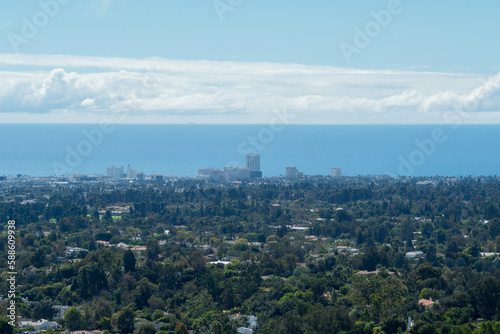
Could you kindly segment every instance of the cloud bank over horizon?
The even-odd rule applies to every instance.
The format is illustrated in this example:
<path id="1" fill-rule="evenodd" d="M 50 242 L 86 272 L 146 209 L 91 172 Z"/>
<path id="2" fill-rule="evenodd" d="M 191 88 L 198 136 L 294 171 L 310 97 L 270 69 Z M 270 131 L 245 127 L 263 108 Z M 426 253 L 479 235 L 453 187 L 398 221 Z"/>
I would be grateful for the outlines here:
<path id="1" fill-rule="evenodd" d="M 160 58 L 141 59 L 46 55 L 0 54 L 0 116 L 3 122 L 64 122 L 68 123 L 97 122 L 103 117 L 124 114 L 117 122 L 130 123 L 267 123 L 273 113 L 285 110 L 293 115 L 291 123 L 311 124 L 426 124 L 447 123 L 447 112 L 461 113 L 463 123 L 500 123 L 500 73 L 488 76 L 470 74 L 385 70 L 364 70 L 323 66 L 258 62 L 198 61 L 171 60 Z"/>

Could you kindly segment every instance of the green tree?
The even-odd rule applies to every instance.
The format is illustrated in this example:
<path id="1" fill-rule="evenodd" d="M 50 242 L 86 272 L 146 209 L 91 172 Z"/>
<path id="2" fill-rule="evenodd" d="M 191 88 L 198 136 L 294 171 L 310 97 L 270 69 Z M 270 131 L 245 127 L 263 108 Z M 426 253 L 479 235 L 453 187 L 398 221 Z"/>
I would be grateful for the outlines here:
<path id="1" fill-rule="evenodd" d="M 222 334 L 223 332 L 223 324 L 216 320 L 212 322 L 212 330 L 214 334 Z"/>
<path id="2" fill-rule="evenodd" d="M 149 322 L 142 322 L 138 327 L 135 332 L 135 334 L 155 334 L 157 331 L 153 323 Z"/>
<path id="3" fill-rule="evenodd" d="M 111 318 L 112 314 L 113 314 L 111 306 L 109 302 L 105 299 L 101 297 L 94 299 L 94 300 L 92 304 L 92 308 L 94 311 L 95 316 L 95 320 L 98 321 L 103 317 Z"/>
<path id="4" fill-rule="evenodd" d="M 474 289 L 474 296 L 476 300 L 476 304 L 481 317 L 487 319 L 491 319 L 500 308 L 500 280 L 497 280 L 490 276 L 489 276 L 484 279 L 478 283 Z"/>
<path id="5" fill-rule="evenodd" d="M 109 222 L 113 222 L 112 214 L 110 210 L 106 210 L 104 217 L 104 221 L 105 220 Z"/>
<path id="6" fill-rule="evenodd" d="M 157 320 L 163 317 L 164 316 L 164 312 L 159 309 L 155 309 L 153 313 L 152 314 L 152 319 L 156 321 Z"/>
<path id="7" fill-rule="evenodd" d="M 134 253 L 129 249 L 124 253 L 123 258 L 124 268 L 125 272 L 131 272 L 135 271 L 136 258 L 135 257 Z"/>
<path id="8" fill-rule="evenodd" d="M 441 274 L 437 268 L 432 267 L 432 265 L 428 263 L 423 263 L 414 271 L 411 274 L 416 280 L 420 288 L 428 287 L 429 288 L 433 288 L 438 290 L 441 289 L 444 284 Z"/>
<path id="9" fill-rule="evenodd" d="M 108 317 L 101 317 L 99 321 L 97 323 L 97 327 L 102 330 L 111 330 L 111 319 Z"/>
<path id="10" fill-rule="evenodd" d="M 419 298 L 422 299 L 431 299 L 436 300 L 440 299 L 441 295 L 440 291 L 439 291 L 435 289 L 428 288 L 424 288 L 420 291 Z"/>
<path id="11" fill-rule="evenodd" d="M 9 324 L 10 319 L 6 317 L 1 317 L 0 320 L 0 333 L 5 334 L 13 334 L 14 332 L 14 327 Z"/>
<path id="12" fill-rule="evenodd" d="M 493 334 L 500 333 L 500 322 L 492 322 L 489 321 L 482 323 L 479 331 L 479 334 Z"/>
<path id="13" fill-rule="evenodd" d="M 383 331 L 388 334 L 395 334 L 406 329 L 407 324 L 405 320 L 401 317 L 393 316 L 383 321 L 382 326 L 381 326 Z"/>
<path id="14" fill-rule="evenodd" d="M 64 316 L 64 320 L 65 324 L 67 330 L 72 331 L 83 329 L 84 325 L 85 322 L 82 314 L 79 309 L 75 307 L 71 307 L 65 312 Z"/>
<path id="15" fill-rule="evenodd" d="M 53 307 L 53 306 L 52 302 L 45 300 L 40 301 L 42 302 L 34 302 L 31 306 L 31 317 L 33 321 L 37 321 L 43 318 L 44 319 L 49 319 L 53 318 L 56 314 L 57 312 Z"/>
<path id="16" fill-rule="evenodd" d="M 161 252 L 161 250 L 157 242 L 153 240 L 149 240 L 147 244 L 146 255 L 147 258 L 151 260 L 156 260 L 158 256 Z"/>
<path id="17" fill-rule="evenodd" d="M 128 308 L 127 308 L 120 310 L 118 313 L 113 316 L 113 323 L 121 333 L 127 334 L 128 333 L 133 333 L 134 329 L 134 320 L 135 316 L 133 311 Z"/>
<path id="18" fill-rule="evenodd" d="M 437 333 L 435 326 L 432 324 L 424 321 L 418 320 L 412 327 L 410 333 L 415 334 L 433 334 Z M 462 333 L 472 333 L 472 332 L 468 327 L 464 326 L 459 326 L 461 327 L 455 327 L 455 328 L 460 330 L 451 332 L 455 334 Z"/>
<path id="19" fill-rule="evenodd" d="M 46 266 L 48 263 L 47 257 L 45 252 L 43 249 L 39 248 L 38 248 L 30 259 L 30 263 L 36 267 L 40 268 Z"/>
<path id="20" fill-rule="evenodd" d="M 427 249 L 425 256 L 427 261 L 432 264 L 436 259 L 436 248 L 432 243 Z"/>
<path id="21" fill-rule="evenodd" d="M 78 283 L 78 290 L 81 297 L 85 299 L 96 295 L 102 290 L 106 290 L 108 286 L 106 276 L 104 271 L 98 263 L 92 262 L 78 269 L 77 281 Z"/>
<path id="22" fill-rule="evenodd" d="M 339 333 L 343 331 L 349 331 L 351 326 L 347 310 L 346 308 L 338 306 L 334 307 L 330 306 L 324 307 L 320 304 L 316 304 L 305 318 L 308 324 L 308 328 L 307 332 L 318 333 Z M 287 321 L 285 319 L 285 326 L 287 329 L 286 333 L 293 333 L 289 331 L 295 327 L 294 326 L 290 327 L 291 323 L 287 325 Z M 299 320 L 302 318 L 297 315 L 287 320 L 293 320 L 291 319 Z"/>
<path id="23" fill-rule="evenodd" d="M 186 307 L 188 314 L 191 318 L 198 318 L 202 316 L 206 312 L 214 309 L 214 304 L 212 296 L 206 291 L 208 290 L 204 290 L 196 296 L 190 299 L 186 303 Z"/>

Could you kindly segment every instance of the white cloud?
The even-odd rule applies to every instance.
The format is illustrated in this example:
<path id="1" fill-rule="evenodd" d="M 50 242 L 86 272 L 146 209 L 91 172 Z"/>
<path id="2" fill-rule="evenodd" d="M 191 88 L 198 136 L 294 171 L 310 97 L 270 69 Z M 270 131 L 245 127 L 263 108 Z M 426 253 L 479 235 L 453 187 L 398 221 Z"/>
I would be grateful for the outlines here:
<path id="1" fill-rule="evenodd" d="M 479 115 L 492 111 L 487 122 L 500 122 L 496 112 L 500 111 L 500 74 L 484 78 L 478 75 L 403 71 L 374 71 L 292 64 L 168 60 L 159 58 L 137 59 L 46 55 L 0 54 L 0 109 L 5 113 L 69 115 L 76 121 L 83 115 L 90 119 L 128 110 L 128 122 L 138 122 L 145 119 L 168 122 L 185 120 L 216 123 L 237 122 L 267 123 L 271 111 L 286 108 L 295 114 L 295 123 L 355 123 L 358 116 L 360 123 L 387 123 L 392 121 L 411 123 L 443 122 L 442 113 L 449 111 L 462 111 Z M 471 116 L 474 123 L 478 116 Z"/>

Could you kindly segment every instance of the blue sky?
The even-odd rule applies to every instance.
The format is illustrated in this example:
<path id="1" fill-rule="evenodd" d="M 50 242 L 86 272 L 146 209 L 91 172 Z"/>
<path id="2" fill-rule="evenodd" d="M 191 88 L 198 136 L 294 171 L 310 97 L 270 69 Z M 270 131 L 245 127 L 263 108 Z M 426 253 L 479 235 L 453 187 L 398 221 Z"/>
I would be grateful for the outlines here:
<path id="1" fill-rule="evenodd" d="M 4 1 L 0 15 L 0 75 L 8 82 L 0 95 L 0 114 L 5 122 L 23 121 L 28 114 L 34 122 L 49 122 L 62 118 L 64 122 L 96 121 L 104 114 L 112 114 L 121 108 L 131 109 L 127 122 L 221 122 L 265 123 L 272 110 L 288 109 L 296 114 L 295 123 L 443 123 L 443 112 L 460 111 L 471 115 L 463 118 L 473 123 L 499 123 L 499 65 L 500 44 L 494 40 L 500 30 L 500 2 L 491 0 L 478 3 L 473 1 L 361 0 L 338 1 L 334 0 L 301 1 L 297 0 L 154 0 L 148 1 L 114 0 L 63 0 L 19 1 Z M 376 24 L 368 45 L 356 44 L 357 28 L 365 34 Z M 37 32 L 26 35 L 26 25 L 35 23 L 36 19 L 42 20 Z M 384 24 L 377 22 L 373 13 L 390 13 Z M 350 45 L 358 50 L 347 57 L 341 46 Z M 146 89 L 139 83 L 152 76 L 155 83 Z M 147 96 L 137 96 L 137 89 L 147 91 Z M 258 99 L 266 92 L 272 92 L 264 99 Z M 218 13 L 217 6 L 228 11 Z M 103 81 L 99 87 L 90 84 Z"/>

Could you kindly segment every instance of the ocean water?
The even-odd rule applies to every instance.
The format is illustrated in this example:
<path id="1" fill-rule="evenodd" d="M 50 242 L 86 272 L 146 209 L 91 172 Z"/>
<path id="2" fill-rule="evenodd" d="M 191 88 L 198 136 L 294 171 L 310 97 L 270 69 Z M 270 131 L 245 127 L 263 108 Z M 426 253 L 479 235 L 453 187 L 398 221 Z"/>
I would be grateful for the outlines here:
<path id="1" fill-rule="evenodd" d="M 330 167 L 341 167 L 343 175 L 350 176 L 360 175 L 463 176 L 493 175 L 500 174 L 500 126 L 495 125 L 429 126 L 386 125 L 382 126 L 333 125 L 291 125 L 280 127 L 264 125 L 115 125 L 110 128 L 102 128 L 98 125 L 0 125 L 0 175 L 15 175 L 46 176 L 66 174 L 106 174 L 106 168 L 112 165 L 127 166 L 147 174 L 160 173 L 166 175 L 195 176 L 199 168 L 208 167 L 222 168 L 227 165 L 245 165 L 247 153 L 261 153 L 261 167 L 264 176 L 284 176 L 286 166 L 295 166 L 306 175 L 328 175 Z"/>

